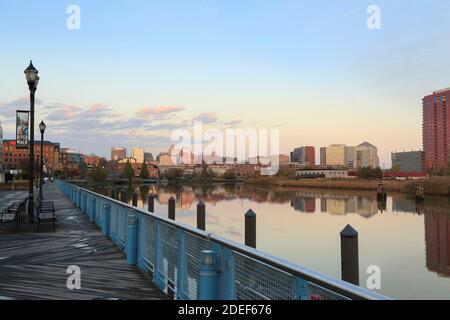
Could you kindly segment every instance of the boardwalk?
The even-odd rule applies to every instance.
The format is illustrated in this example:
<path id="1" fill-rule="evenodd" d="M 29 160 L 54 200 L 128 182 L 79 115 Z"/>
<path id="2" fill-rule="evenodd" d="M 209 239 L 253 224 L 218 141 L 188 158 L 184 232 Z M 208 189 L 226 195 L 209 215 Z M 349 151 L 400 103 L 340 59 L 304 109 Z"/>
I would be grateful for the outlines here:
<path id="1" fill-rule="evenodd" d="M 156 299 L 165 299 L 165 297 L 136 267 L 127 265 L 124 254 L 89 221 L 63 194 L 55 185 L 47 184 L 44 190 L 44 196 L 48 199 L 54 200 L 58 219 L 56 233 L 52 232 L 51 224 L 44 225 L 40 234 L 34 232 L 34 228 L 18 234 L 0 234 L 0 298 L 25 299 L 66 299 L 85 300 L 98 299 L 102 300 L 113 299 L 135 299 L 139 300 Z M 78 265 L 81 269 L 81 290 L 68 290 L 66 283 L 69 276 L 66 271 L 70 265 Z"/>

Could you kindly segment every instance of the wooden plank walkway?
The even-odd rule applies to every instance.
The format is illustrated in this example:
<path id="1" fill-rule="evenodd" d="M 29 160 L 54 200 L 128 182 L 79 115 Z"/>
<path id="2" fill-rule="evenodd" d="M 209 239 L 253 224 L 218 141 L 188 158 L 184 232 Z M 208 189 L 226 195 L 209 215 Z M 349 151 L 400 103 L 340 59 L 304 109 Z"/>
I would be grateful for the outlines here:
<path id="1" fill-rule="evenodd" d="M 31 228 L 25 228 L 23 232 L 16 234 L 10 234 L 0 233 L 0 298 L 24 299 L 93 300 L 123 300 L 162 300 L 167 298 L 136 267 L 127 265 L 124 254 L 116 248 L 112 242 L 102 234 L 96 225 L 91 223 L 87 217 L 66 198 L 60 190 L 53 184 L 47 184 L 44 188 L 44 199 L 55 201 L 58 219 L 56 232 L 52 232 L 51 224 L 41 226 L 41 233 L 35 233 L 35 225 Z M 75 264 L 81 268 L 81 290 L 69 290 L 66 283 L 69 276 L 66 272 L 67 268 Z"/>

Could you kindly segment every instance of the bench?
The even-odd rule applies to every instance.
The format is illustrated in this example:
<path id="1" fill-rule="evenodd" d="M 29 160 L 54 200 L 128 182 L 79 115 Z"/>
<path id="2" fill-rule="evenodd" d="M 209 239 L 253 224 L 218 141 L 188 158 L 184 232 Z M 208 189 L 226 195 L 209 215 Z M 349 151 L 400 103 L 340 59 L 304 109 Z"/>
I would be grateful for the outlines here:
<path id="1" fill-rule="evenodd" d="M 44 201 L 39 198 L 36 202 L 33 202 L 37 215 L 37 221 L 38 219 L 37 228 L 37 232 L 41 231 L 40 230 L 40 224 L 44 222 L 52 222 L 53 224 L 53 231 L 57 230 L 56 229 L 56 218 L 55 209 L 53 201 Z"/>
<path id="2" fill-rule="evenodd" d="M 15 225 L 15 232 L 19 232 L 19 224 L 26 212 L 26 207 L 27 199 L 26 199 L 21 202 L 15 202 L 10 205 L 0 213 L 0 228 L 3 228 L 6 224 L 10 223 L 14 223 Z"/>

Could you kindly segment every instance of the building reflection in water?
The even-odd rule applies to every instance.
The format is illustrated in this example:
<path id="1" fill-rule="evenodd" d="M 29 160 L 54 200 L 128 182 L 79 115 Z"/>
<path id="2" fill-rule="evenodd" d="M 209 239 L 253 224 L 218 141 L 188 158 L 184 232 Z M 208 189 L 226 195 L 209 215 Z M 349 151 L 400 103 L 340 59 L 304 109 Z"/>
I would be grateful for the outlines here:
<path id="1" fill-rule="evenodd" d="M 436 273 L 441 277 L 450 278 L 450 210 L 448 208 L 425 208 L 424 212 L 425 226 L 426 254 L 426 265 L 429 270 Z"/>

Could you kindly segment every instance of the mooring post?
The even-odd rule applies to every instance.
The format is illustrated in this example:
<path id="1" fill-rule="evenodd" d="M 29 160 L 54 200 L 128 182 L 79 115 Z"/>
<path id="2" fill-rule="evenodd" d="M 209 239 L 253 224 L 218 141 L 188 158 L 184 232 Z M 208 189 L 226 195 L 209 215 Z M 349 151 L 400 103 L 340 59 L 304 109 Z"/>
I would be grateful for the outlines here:
<path id="1" fill-rule="evenodd" d="M 135 207 L 137 207 L 138 198 L 138 194 L 137 193 L 133 193 L 132 198 L 132 205 Z"/>
<path id="2" fill-rule="evenodd" d="M 137 263 L 137 228 L 138 228 L 137 224 L 138 224 L 136 215 L 128 215 L 127 224 L 127 242 L 126 249 L 127 263 L 131 265 L 136 265 Z"/>
<path id="3" fill-rule="evenodd" d="M 341 264 L 342 280 L 353 284 L 359 286 L 359 264 L 358 241 L 358 233 L 351 225 L 347 225 L 340 234 L 341 238 Z"/>
<path id="4" fill-rule="evenodd" d="M 128 196 L 126 191 L 121 191 L 121 202 L 128 204 Z"/>
<path id="5" fill-rule="evenodd" d="M 206 230 L 206 222 L 205 205 L 201 200 L 197 205 L 197 228 L 204 231 Z"/>
<path id="6" fill-rule="evenodd" d="M 149 212 L 154 213 L 154 204 L 155 196 L 152 194 L 151 193 L 148 197 L 148 210 Z"/>
<path id="7" fill-rule="evenodd" d="M 252 210 L 250 209 L 245 215 L 245 245 L 250 246 L 248 247 L 256 248 L 256 213 Z"/>
<path id="8" fill-rule="evenodd" d="M 175 220 L 175 198 L 171 196 L 168 202 L 168 218 L 172 220 Z"/>
<path id="9" fill-rule="evenodd" d="M 219 274 L 217 270 L 217 255 L 215 251 L 206 250 L 201 253 L 201 262 L 199 276 L 200 274 L 200 300 L 219 300 L 220 284 L 220 279 Z"/>

